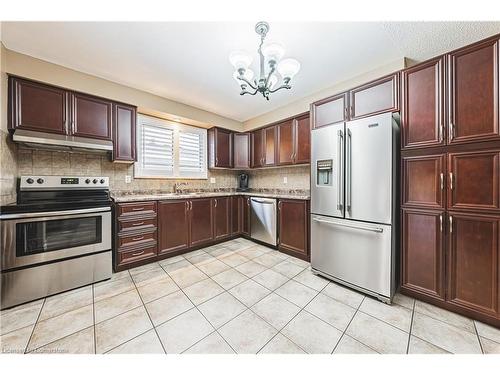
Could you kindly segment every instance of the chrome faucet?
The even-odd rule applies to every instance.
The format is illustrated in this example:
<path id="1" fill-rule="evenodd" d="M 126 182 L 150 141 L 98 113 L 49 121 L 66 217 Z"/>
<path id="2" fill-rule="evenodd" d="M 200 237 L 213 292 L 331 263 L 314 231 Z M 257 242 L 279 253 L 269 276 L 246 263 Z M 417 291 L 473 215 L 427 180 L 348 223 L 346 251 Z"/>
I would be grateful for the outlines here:
<path id="1" fill-rule="evenodd" d="M 183 186 L 187 186 L 188 184 L 185 182 L 176 182 L 173 187 L 174 193 L 178 194 L 181 193 L 182 193 L 182 191 L 181 187 Z"/>

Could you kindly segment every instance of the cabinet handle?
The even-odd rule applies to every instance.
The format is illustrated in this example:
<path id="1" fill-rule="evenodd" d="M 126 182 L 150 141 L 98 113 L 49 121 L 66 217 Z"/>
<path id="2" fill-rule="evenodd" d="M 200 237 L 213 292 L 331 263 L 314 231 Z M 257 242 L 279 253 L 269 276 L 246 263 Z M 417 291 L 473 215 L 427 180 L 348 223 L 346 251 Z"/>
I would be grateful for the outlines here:
<path id="1" fill-rule="evenodd" d="M 135 253 L 132 254 L 132 256 L 138 256 L 144 254 L 145 250 L 142 250 L 142 251 Z"/>
<path id="2" fill-rule="evenodd" d="M 138 236 L 140 237 L 136 237 L 132 238 L 132 241 L 138 241 L 144 239 L 144 236 Z"/>
<path id="3" fill-rule="evenodd" d="M 442 191 L 444 188 L 444 173 L 440 173 L 440 187 Z"/>
<path id="4" fill-rule="evenodd" d="M 280 200 L 278 203 L 278 210 L 282 210 L 281 209 L 282 202 Z"/>
<path id="5" fill-rule="evenodd" d="M 439 127 L 439 141 L 442 142 L 444 137 L 444 125 L 442 122 Z"/>
<path id="6" fill-rule="evenodd" d="M 214 207 L 217 207 L 217 199 L 214 199 Z"/>
<path id="7" fill-rule="evenodd" d="M 142 221 L 138 223 L 132 223 L 132 226 L 139 226 L 144 224 L 144 221 Z"/>
<path id="8" fill-rule="evenodd" d="M 449 173 L 450 185 L 450 190 L 453 190 L 454 189 L 453 180 L 453 173 L 451 172 Z"/>
<path id="9" fill-rule="evenodd" d="M 190 210 L 192 210 L 192 201 L 189 202 L 190 206 Z"/>
<path id="10" fill-rule="evenodd" d="M 450 232 L 451 234 L 453 231 L 453 218 L 450 214 L 449 218 Z"/>
<path id="11" fill-rule="evenodd" d="M 215 161 L 216 166 L 218 166 L 218 159 L 216 156 Z"/>
<path id="12" fill-rule="evenodd" d="M 443 230 L 443 216 L 441 213 L 439 218 L 440 222 L 440 231 L 442 234 Z"/>
<path id="13" fill-rule="evenodd" d="M 144 210 L 144 207 L 141 207 L 137 208 L 132 208 L 133 211 L 140 211 Z"/>
<path id="14" fill-rule="evenodd" d="M 455 125 L 451 122 L 450 121 L 449 128 L 449 137 L 450 141 L 454 138 L 455 134 Z"/>
<path id="15" fill-rule="evenodd" d="M 250 206 L 250 200 L 251 199 L 247 198 L 247 206 Z"/>

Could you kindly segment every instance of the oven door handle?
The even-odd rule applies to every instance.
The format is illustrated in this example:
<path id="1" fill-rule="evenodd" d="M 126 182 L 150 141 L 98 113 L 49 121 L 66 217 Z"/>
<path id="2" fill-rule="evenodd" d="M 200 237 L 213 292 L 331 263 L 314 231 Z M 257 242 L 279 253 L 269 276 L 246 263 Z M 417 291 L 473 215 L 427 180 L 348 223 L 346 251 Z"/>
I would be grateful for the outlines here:
<path id="1" fill-rule="evenodd" d="M 74 210 L 55 211 L 45 212 L 26 213 L 12 214 L 8 214 L 0 215 L 0 220 L 11 219 L 28 218 L 45 217 L 62 216 L 73 215 L 102 212 L 111 211 L 111 207 L 97 207 L 99 208 L 94 208 Z"/>

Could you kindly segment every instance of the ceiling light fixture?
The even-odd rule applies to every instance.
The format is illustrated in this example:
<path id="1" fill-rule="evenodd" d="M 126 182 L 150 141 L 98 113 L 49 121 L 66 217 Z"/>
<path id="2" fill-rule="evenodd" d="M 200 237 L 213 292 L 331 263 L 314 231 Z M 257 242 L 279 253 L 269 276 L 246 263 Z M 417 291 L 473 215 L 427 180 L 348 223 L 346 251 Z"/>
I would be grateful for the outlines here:
<path id="1" fill-rule="evenodd" d="M 283 46 L 279 43 L 274 42 L 264 44 L 265 37 L 269 30 L 269 23 L 261 21 L 256 24 L 255 29 L 256 33 L 260 35 L 261 41 L 258 49 L 260 68 L 260 74 L 258 79 L 253 79 L 254 75 L 253 71 L 249 68 L 252 62 L 252 57 L 247 53 L 243 51 L 236 51 L 231 53 L 229 57 L 230 62 L 236 70 L 233 75 L 235 79 L 241 87 L 240 95 L 250 94 L 254 95 L 260 92 L 269 101 L 269 94 L 282 89 L 291 89 L 290 80 L 297 74 L 300 69 L 300 64 L 297 60 L 289 58 L 281 60 L 285 51 Z M 281 76 L 282 82 L 277 86 L 279 79 L 277 72 Z M 266 61 L 269 67 L 266 73 Z M 248 87 L 252 88 L 249 91 Z"/>

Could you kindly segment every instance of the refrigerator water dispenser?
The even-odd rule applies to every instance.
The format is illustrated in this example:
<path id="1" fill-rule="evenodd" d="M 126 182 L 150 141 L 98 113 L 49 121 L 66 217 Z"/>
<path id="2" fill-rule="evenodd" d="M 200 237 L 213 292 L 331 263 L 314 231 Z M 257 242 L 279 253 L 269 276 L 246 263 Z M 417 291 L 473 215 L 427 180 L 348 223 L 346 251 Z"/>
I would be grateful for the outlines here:
<path id="1" fill-rule="evenodd" d="M 316 182 L 318 186 L 331 186 L 332 184 L 333 162 L 332 158 L 327 160 L 317 160 L 317 166 L 316 164 L 317 172 L 317 180 Z"/>

